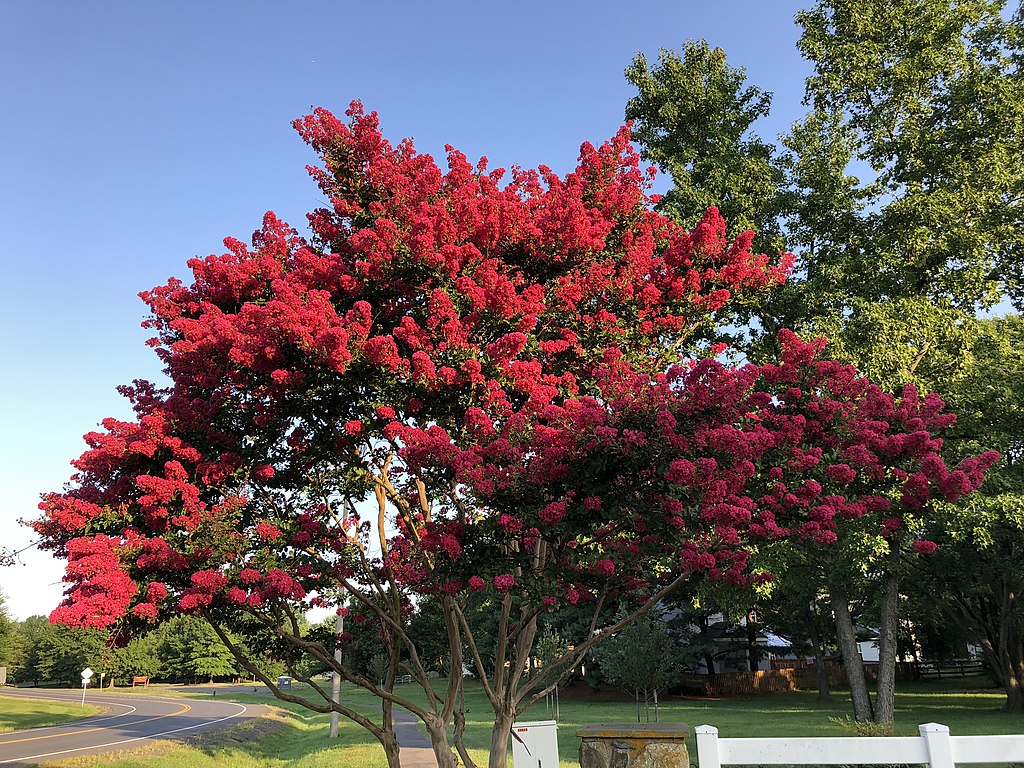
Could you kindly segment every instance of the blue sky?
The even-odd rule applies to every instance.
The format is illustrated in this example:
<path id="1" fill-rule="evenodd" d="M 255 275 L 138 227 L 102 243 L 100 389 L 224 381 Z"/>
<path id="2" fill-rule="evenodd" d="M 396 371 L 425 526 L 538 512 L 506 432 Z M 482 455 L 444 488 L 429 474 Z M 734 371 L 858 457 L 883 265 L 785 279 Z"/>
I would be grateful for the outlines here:
<path id="1" fill-rule="evenodd" d="M 637 51 L 654 58 L 660 48 L 679 49 L 684 40 L 703 38 L 725 49 L 732 65 L 746 67 L 749 81 L 775 94 L 773 116 L 756 127 L 764 138 L 774 138 L 804 112 L 800 104 L 808 66 L 795 51 L 797 2 L 650 0 L 632 2 L 517 2 L 271 3 L 267 2 L 79 3 L 67 1 L 7 3 L 0 39 L 0 245 L 5 286 L 0 304 L 0 546 L 18 549 L 32 540 L 16 520 L 33 516 L 40 492 L 61 489 L 84 446 L 80 438 L 105 417 L 130 415 L 115 386 L 139 378 L 157 379 L 160 369 L 140 327 L 145 311 L 137 293 L 185 273 L 186 259 L 221 251 L 222 237 L 247 239 L 268 209 L 301 228 L 320 198 L 304 167 L 315 158 L 289 127 L 292 119 L 322 105 L 340 114 L 354 97 L 380 113 L 384 132 L 394 141 L 413 135 L 418 149 L 441 157 L 448 142 L 474 159 L 486 154 L 493 166 L 548 164 L 560 173 L 572 167 L 582 140 L 600 142 L 615 133 L 632 90 L 621 74 Z M 15 618 L 51 611 L 60 600 L 62 565 L 31 549 L 12 568 L 0 569 L 0 587 Z"/>

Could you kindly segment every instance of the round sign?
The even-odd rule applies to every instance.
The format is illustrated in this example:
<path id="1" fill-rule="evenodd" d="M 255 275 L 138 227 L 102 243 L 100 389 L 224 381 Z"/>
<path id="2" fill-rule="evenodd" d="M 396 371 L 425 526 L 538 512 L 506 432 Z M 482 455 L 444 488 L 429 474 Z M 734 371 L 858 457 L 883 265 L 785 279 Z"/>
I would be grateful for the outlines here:
<path id="1" fill-rule="evenodd" d="M 87 681 L 92 677 L 94 673 L 91 669 L 87 667 L 87 668 L 82 671 L 81 675 L 82 679 Z"/>

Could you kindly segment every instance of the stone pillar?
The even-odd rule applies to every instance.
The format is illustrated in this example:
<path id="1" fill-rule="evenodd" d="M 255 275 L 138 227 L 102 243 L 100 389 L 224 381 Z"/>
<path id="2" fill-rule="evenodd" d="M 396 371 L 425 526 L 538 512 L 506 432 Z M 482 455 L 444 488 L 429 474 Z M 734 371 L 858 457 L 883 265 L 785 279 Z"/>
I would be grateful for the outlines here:
<path id="1" fill-rule="evenodd" d="M 586 725 L 576 732 L 581 741 L 579 756 L 580 768 L 689 768 L 690 764 L 686 741 L 690 733 L 688 726 L 682 723 L 668 723 L 626 724 L 615 723 Z"/>

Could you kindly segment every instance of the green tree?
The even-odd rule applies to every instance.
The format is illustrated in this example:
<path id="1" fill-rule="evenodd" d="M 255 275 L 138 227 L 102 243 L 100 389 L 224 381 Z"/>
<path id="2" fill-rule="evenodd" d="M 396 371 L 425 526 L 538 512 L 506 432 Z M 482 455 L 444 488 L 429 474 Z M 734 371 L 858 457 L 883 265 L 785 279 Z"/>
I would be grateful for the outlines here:
<path id="1" fill-rule="evenodd" d="M 46 616 L 37 615 L 29 617 L 16 625 L 17 642 L 19 653 L 12 670 L 9 670 L 9 678 L 18 683 L 31 683 L 36 686 L 43 678 L 39 669 L 40 661 L 39 652 L 43 639 L 50 630 L 51 626 Z"/>
<path id="2" fill-rule="evenodd" d="M 154 678 L 160 674 L 162 663 L 159 653 L 161 641 L 160 632 L 150 632 L 132 639 L 125 645 L 113 650 L 107 670 L 112 686 L 116 679 L 126 683 L 136 676 L 143 676 Z"/>
<path id="3" fill-rule="evenodd" d="M 38 649 L 38 674 L 43 680 L 76 686 L 81 684 L 81 672 L 87 667 L 93 669 L 97 674 L 106 670 L 106 661 L 110 654 L 106 642 L 107 638 L 104 632 L 92 629 L 80 629 L 61 625 L 50 624 L 40 639 Z"/>
<path id="4" fill-rule="evenodd" d="M 425 596 L 418 601 L 415 612 L 410 621 L 409 630 L 417 639 L 417 649 L 425 669 L 431 672 L 436 672 L 447 676 L 451 667 L 451 656 L 450 645 L 444 618 L 444 608 L 442 602 L 433 596 Z"/>
<path id="5" fill-rule="evenodd" d="M 633 138 L 643 145 L 642 156 L 672 176 L 674 187 L 666 193 L 660 208 L 687 226 L 696 226 L 707 207 L 717 206 L 735 233 L 750 229 L 756 231 L 755 250 L 774 254 L 782 245 L 778 220 L 778 194 L 783 178 L 773 145 L 760 139 L 751 129 L 754 121 L 770 112 L 771 95 L 745 83 L 745 70 L 729 66 L 721 48 L 712 48 L 704 41 L 686 43 L 681 54 L 663 49 L 654 68 L 638 53 L 625 75 L 640 92 L 627 103 L 626 118 L 634 121 Z"/>
<path id="6" fill-rule="evenodd" d="M 917 586 L 943 597 L 936 602 L 945 609 L 945 619 L 962 624 L 980 647 L 1007 697 L 1005 710 L 1024 713 L 1024 570 L 1020 565 L 1024 556 L 1024 319 L 1014 314 L 1001 318 L 979 321 L 976 339 L 958 367 L 957 385 L 949 396 L 962 413 L 954 430 L 954 446 L 963 453 L 982 442 L 997 448 L 1003 456 L 983 488 L 983 492 L 963 507 L 949 510 L 935 522 L 933 536 L 941 547 L 925 563 L 928 578 Z"/>
<path id="7" fill-rule="evenodd" d="M 163 664 L 162 675 L 175 679 L 197 680 L 206 677 L 212 682 L 215 677 L 233 676 L 238 674 L 237 664 L 231 653 L 207 622 L 197 617 L 178 616 L 162 627 L 159 654 Z"/>
<path id="8" fill-rule="evenodd" d="M 5 596 L 0 591 L 0 667 L 13 668 L 18 647 L 16 625 L 11 619 L 7 610 Z"/>
<path id="9" fill-rule="evenodd" d="M 909 382 L 947 396 L 956 389 L 958 365 L 976 341 L 976 313 L 1006 299 L 1021 304 L 1021 201 L 1024 197 L 1024 96 L 1020 74 L 1022 27 L 1020 17 L 1005 18 L 1001 2 L 914 0 L 822 1 L 796 17 L 804 30 L 798 46 L 815 68 L 806 86 L 810 113 L 783 138 L 784 152 L 774 155 L 736 140 L 709 147 L 703 135 L 729 135 L 729 125 L 748 127 L 768 108 L 740 78 L 717 79 L 708 73 L 730 71 L 719 53 L 712 66 L 690 52 L 707 48 L 688 44 L 682 57 L 663 53 L 659 70 L 649 74 L 635 63 L 626 73 L 640 90 L 626 112 L 638 118 L 638 138 L 651 144 L 647 154 L 672 175 L 677 187 L 665 199 L 707 203 L 691 189 L 697 186 L 713 201 L 730 197 L 717 179 L 727 172 L 756 178 L 785 178 L 774 196 L 765 197 L 765 217 L 777 217 L 797 263 L 790 283 L 764 303 L 749 305 L 746 353 L 757 360 L 774 351 L 775 332 L 782 327 L 830 338 L 830 352 L 893 392 Z M 849 664 L 855 665 L 849 589 L 858 582 L 878 591 L 883 651 L 877 699 L 873 708 L 865 689 L 853 692 L 858 720 L 892 721 L 899 576 L 913 561 L 880 531 L 854 530 L 847 548 L 831 550 L 832 602 Z M 705 98 L 728 108 L 690 110 L 686 103 L 701 104 Z M 707 94 L 694 97 L 675 82 L 687 82 Z M 683 209 L 676 214 L 684 219 L 699 212 Z M 771 175 L 757 169 L 759 163 L 772 165 Z M 679 169 L 703 169 L 684 175 Z"/>
<path id="10" fill-rule="evenodd" d="M 646 720 L 650 722 L 650 704 L 654 704 L 655 720 L 660 721 L 658 693 L 676 682 L 685 664 L 685 653 L 678 639 L 669 634 L 664 623 L 653 618 L 647 617 L 634 623 L 599 647 L 595 654 L 604 676 L 610 683 L 634 694 L 637 707 L 637 721 L 641 722 L 641 703 L 646 711 Z"/>

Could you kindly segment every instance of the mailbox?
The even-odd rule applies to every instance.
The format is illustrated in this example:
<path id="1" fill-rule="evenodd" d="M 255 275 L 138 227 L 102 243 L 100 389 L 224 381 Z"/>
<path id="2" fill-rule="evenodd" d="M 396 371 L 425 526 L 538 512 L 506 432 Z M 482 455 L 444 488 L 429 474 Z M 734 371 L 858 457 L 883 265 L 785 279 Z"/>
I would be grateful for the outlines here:
<path id="1" fill-rule="evenodd" d="M 559 768 L 556 720 L 514 723 L 511 730 L 513 761 L 514 768 Z"/>

